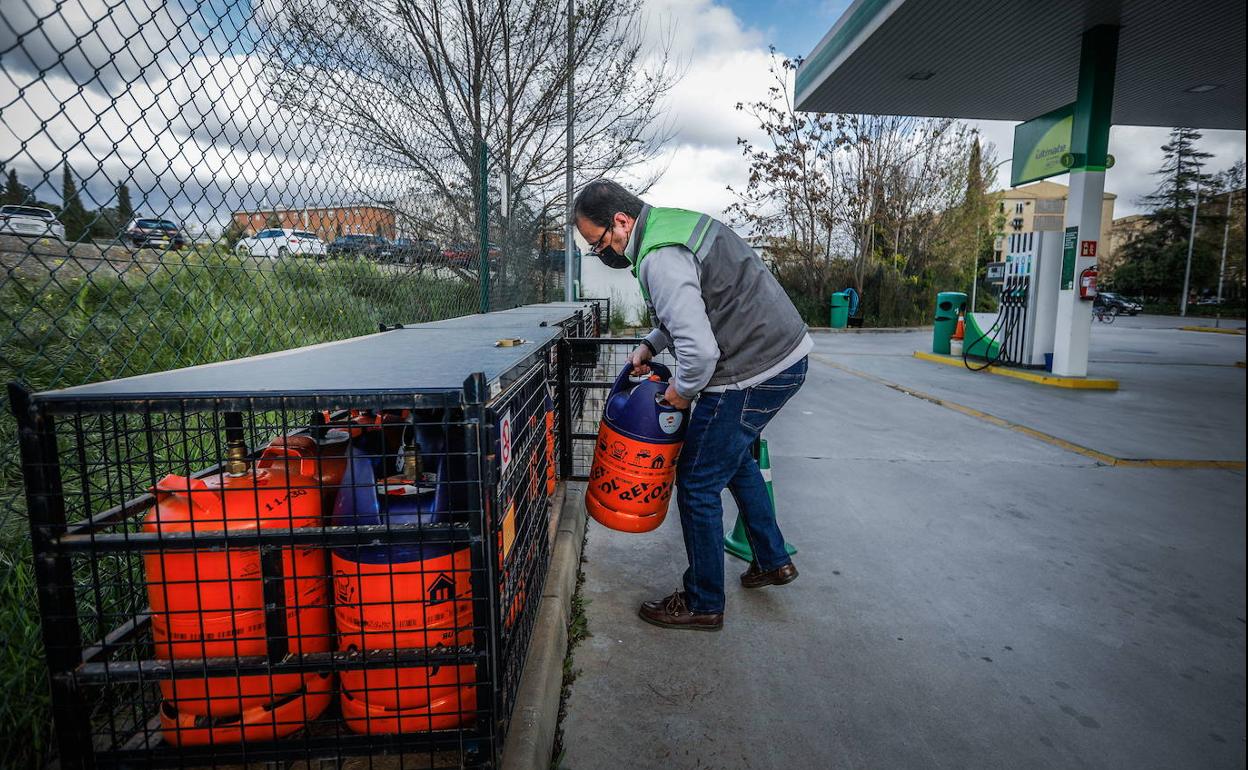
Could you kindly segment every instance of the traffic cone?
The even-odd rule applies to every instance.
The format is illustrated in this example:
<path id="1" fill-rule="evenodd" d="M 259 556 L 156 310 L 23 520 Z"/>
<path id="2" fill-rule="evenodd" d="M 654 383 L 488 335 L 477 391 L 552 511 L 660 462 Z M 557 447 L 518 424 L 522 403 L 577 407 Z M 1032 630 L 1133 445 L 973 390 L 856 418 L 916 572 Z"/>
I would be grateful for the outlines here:
<path id="1" fill-rule="evenodd" d="M 959 312 L 955 329 L 950 341 L 950 355 L 957 357 L 963 357 L 963 351 L 965 332 L 965 321 L 963 313 Z"/>
<path id="2" fill-rule="evenodd" d="M 747 537 L 745 521 L 739 511 L 732 533 L 724 538 L 725 552 L 747 562 L 753 561 L 753 554 Z M 770 462 L 767 441 L 760 437 L 752 449 L 753 456 L 757 460 L 774 510 L 775 503 Z M 796 553 L 797 549 L 786 542 L 785 547 L 787 552 L 791 555 Z"/>

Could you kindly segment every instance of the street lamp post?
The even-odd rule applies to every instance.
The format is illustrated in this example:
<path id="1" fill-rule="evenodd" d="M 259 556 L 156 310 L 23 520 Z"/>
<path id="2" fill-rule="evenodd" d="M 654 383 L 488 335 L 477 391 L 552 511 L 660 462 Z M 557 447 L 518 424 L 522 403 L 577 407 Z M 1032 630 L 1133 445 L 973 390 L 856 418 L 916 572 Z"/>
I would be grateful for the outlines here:
<path id="1" fill-rule="evenodd" d="M 1224 236 L 1221 253 L 1221 259 L 1219 271 L 1216 304 L 1217 310 L 1215 323 L 1215 327 L 1220 327 L 1220 319 L 1224 280 L 1230 222 L 1232 211 L 1233 190 L 1228 188 L 1227 195 L 1227 201 L 1226 220 L 1224 226 Z"/>
<path id="2" fill-rule="evenodd" d="M 1185 275 L 1181 297 L 1180 316 L 1185 318 L 1187 310 L 1187 302 L 1190 283 L 1190 274 L 1197 220 L 1198 210 L 1200 199 L 1199 179 L 1197 179 L 1196 192 L 1193 206 L 1185 271 Z"/>
<path id="3" fill-rule="evenodd" d="M 566 116 L 565 223 L 565 261 L 564 286 L 565 301 L 575 301 L 573 278 L 575 253 L 573 208 L 574 116 L 574 79 L 575 31 L 574 0 L 567 0 L 567 63 Z"/>

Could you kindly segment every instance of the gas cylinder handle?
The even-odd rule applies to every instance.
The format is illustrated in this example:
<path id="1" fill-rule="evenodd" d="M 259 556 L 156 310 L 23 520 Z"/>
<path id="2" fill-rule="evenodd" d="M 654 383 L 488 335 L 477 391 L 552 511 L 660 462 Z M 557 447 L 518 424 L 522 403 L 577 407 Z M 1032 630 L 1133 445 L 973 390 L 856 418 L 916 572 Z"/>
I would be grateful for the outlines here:
<path id="1" fill-rule="evenodd" d="M 209 486 L 202 478 L 191 477 L 169 474 L 158 480 L 154 488 L 159 492 L 186 495 L 196 492 L 212 491 Z M 215 513 L 220 514 L 223 508 L 219 495 L 215 494 L 200 494 L 195 496 L 195 504 L 211 510 Z"/>
<path id="2" fill-rule="evenodd" d="M 658 373 L 664 382 L 670 382 L 673 375 L 669 368 L 664 364 L 653 361 L 649 361 L 647 364 L 653 372 Z"/>
<path id="3" fill-rule="evenodd" d="M 611 390 L 610 395 L 620 392 L 624 389 L 625 383 L 629 380 L 633 367 L 631 361 L 627 361 L 624 365 Z M 663 364 L 653 361 L 649 361 L 646 365 L 655 373 L 656 373 L 665 381 L 670 381 L 673 376 L 669 368 Z"/>
<path id="4" fill-rule="evenodd" d="M 317 474 L 317 466 L 315 457 L 302 451 L 298 445 L 293 443 L 287 443 L 279 446 L 270 445 L 262 451 L 258 467 L 263 468 L 273 467 L 273 461 L 279 458 L 284 459 L 288 463 L 292 460 L 299 460 L 298 474 L 314 479 Z"/>

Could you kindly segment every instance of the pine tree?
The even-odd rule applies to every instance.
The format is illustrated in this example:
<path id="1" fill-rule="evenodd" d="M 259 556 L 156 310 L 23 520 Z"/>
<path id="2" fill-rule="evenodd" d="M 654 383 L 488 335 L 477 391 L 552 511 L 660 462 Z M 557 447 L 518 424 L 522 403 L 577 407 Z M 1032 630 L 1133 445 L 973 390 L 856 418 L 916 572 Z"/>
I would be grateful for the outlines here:
<path id="1" fill-rule="evenodd" d="M 117 218 L 119 222 L 119 227 L 127 227 L 134 215 L 130 194 L 127 185 L 123 184 L 118 185 L 116 193 L 117 199 Z"/>
<path id="2" fill-rule="evenodd" d="M 62 209 L 60 215 L 60 221 L 64 225 L 66 239 L 70 241 L 80 241 L 89 231 L 89 219 L 78 192 L 69 163 L 65 162 L 63 169 L 62 198 Z"/>
<path id="3" fill-rule="evenodd" d="M 1150 209 L 1148 231 L 1124 248 L 1123 263 L 1113 271 L 1114 289 L 1177 302 L 1181 292 L 1186 261 L 1187 245 L 1192 225 L 1192 209 L 1199 192 L 1203 204 L 1211 193 L 1212 177 L 1201 170 L 1205 161 L 1214 156 L 1197 148 L 1196 144 L 1202 135 L 1196 129 L 1182 127 L 1172 129 L 1169 141 L 1161 147 L 1164 157 L 1162 166 L 1154 173 L 1162 179 L 1157 188 L 1139 201 Z M 1192 287 L 1204 286 L 1217 268 L 1213 245 L 1201 233 L 1219 215 L 1202 205 L 1192 264 Z"/>
<path id="4" fill-rule="evenodd" d="M 1191 225 L 1190 217 L 1198 187 L 1207 194 L 1212 181 L 1211 176 L 1200 171 L 1205 161 L 1213 156 L 1196 148 L 1196 143 L 1203 135 L 1195 129 L 1179 127 L 1171 130 L 1170 141 L 1161 147 L 1164 154 L 1163 166 L 1153 173 L 1163 179 L 1156 190 L 1142 199 L 1142 203 L 1153 211 L 1149 215 L 1151 221 L 1166 234 L 1168 241 L 1185 240 Z"/>
<path id="5" fill-rule="evenodd" d="M 9 169 L 3 199 L 3 204 L 20 204 L 24 202 L 26 197 L 26 190 L 21 184 L 19 180 L 15 169 Z"/>

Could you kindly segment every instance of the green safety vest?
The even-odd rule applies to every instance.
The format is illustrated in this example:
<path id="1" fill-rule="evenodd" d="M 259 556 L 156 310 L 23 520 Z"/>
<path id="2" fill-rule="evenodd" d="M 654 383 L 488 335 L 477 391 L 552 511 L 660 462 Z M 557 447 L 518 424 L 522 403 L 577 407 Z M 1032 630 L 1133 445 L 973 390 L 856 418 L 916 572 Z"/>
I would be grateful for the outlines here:
<path id="1" fill-rule="evenodd" d="M 647 255 L 658 248 L 675 245 L 684 247 L 698 255 L 713 221 L 710 216 L 685 209 L 651 207 L 643 221 L 638 223 L 643 227 L 635 255 L 632 259 L 632 273 L 637 278 L 644 300 L 651 301 L 648 290 L 640 278 L 640 265 Z"/>
<path id="2" fill-rule="evenodd" d="M 751 246 L 729 228 L 705 214 L 676 208 L 646 207 L 635 224 L 635 252 L 629 257 L 648 309 L 654 313 L 649 291 L 640 278 L 642 262 L 656 249 L 677 245 L 689 250 L 697 263 L 703 304 L 721 354 L 709 384 L 713 386 L 742 381 L 765 371 L 782 360 L 800 344 L 806 335 L 806 326 L 782 288 Z"/>

